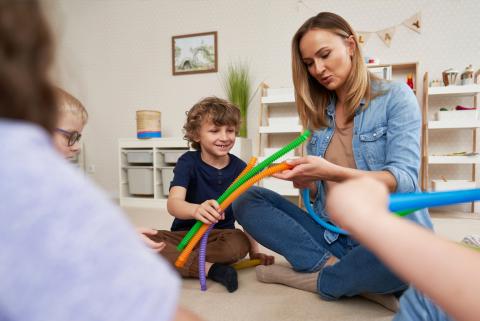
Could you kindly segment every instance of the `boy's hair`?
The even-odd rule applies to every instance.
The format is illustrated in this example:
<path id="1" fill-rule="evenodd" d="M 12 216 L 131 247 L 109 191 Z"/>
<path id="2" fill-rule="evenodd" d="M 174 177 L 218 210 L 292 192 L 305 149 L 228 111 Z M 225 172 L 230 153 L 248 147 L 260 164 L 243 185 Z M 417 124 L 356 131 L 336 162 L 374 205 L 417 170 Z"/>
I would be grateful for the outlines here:
<path id="1" fill-rule="evenodd" d="M 60 88 L 56 88 L 56 92 L 58 109 L 60 115 L 63 115 L 64 113 L 68 113 L 77 117 L 81 119 L 84 126 L 87 122 L 88 118 L 88 114 L 85 108 L 81 102 L 76 98 L 64 90 Z"/>
<path id="2" fill-rule="evenodd" d="M 238 107 L 229 101 L 215 97 L 207 97 L 198 102 L 186 113 L 187 117 L 186 123 L 183 127 L 185 133 L 184 138 L 190 142 L 192 147 L 197 150 L 200 150 L 200 145 L 195 139 L 202 124 L 205 120 L 210 121 L 217 126 L 231 126 L 235 127 L 235 133 L 238 134 L 240 122 L 240 111 Z"/>

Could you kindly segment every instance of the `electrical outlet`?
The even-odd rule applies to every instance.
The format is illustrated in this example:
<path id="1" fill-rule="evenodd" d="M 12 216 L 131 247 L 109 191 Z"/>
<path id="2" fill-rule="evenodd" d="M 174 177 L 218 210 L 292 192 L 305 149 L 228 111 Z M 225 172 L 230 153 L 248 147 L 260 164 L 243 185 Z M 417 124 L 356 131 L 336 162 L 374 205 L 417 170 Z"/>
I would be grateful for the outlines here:
<path id="1" fill-rule="evenodd" d="M 95 171 L 96 169 L 94 164 L 90 164 L 89 166 L 88 164 L 87 171 L 89 173 L 95 173 Z"/>

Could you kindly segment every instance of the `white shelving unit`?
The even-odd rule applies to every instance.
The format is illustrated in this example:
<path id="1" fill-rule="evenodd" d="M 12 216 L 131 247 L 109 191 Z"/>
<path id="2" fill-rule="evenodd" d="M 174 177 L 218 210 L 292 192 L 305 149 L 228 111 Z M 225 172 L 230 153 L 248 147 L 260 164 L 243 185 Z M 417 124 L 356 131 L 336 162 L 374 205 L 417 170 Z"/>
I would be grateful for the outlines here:
<path id="1" fill-rule="evenodd" d="M 277 149 L 279 149 L 295 138 L 304 130 L 300 124 L 295 102 L 294 92 L 293 88 L 270 88 L 265 84 L 263 84 L 260 108 L 258 144 L 258 162 L 260 162 L 270 155 Z M 293 187 L 292 183 L 272 178 L 268 178 L 261 181 L 259 185 L 270 189 L 286 197 L 289 197 L 292 201 L 300 204 L 300 197 L 299 190 Z M 304 155 L 304 147 L 299 147 L 295 151 L 286 158 L 296 158 Z M 282 158 L 275 162 L 278 163 L 284 159 Z"/>
<path id="2" fill-rule="evenodd" d="M 402 63 L 380 64 L 367 64 L 369 71 L 381 78 L 400 82 L 406 82 L 407 77 L 410 73 L 413 78 L 413 90 L 418 100 L 418 93 L 419 91 L 417 87 L 417 78 L 419 67 L 419 62 L 400 62 Z"/>
<path id="3" fill-rule="evenodd" d="M 120 139 L 118 143 L 119 157 L 119 196 L 121 206 L 138 207 L 156 207 L 165 208 L 168 195 L 168 189 L 173 173 L 173 169 L 177 159 L 180 155 L 189 150 L 187 142 L 182 138 L 156 138 L 147 140 L 131 139 Z"/>
<path id="4" fill-rule="evenodd" d="M 431 113 L 429 109 L 430 99 L 442 98 L 452 100 L 463 98 L 472 98 L 473 102 L 473 107 L 478 107 L 478 96 L 480 93 L 480 84 L 460 86 L 454 85 L 443 87 L 429 87 L 428 73 L 425 73 L 424 78 L 423 111 L 422 112 L 423 117 L 422 132 L 422 189 L 427 191 L 439 187 L 438 180 L 431 180 L 429 173 L 429 166 L 438 164 L 449 165 L 471 165 L 471 176 L 469 179 L 471 184 L 465 184 L 465 180 L 447 180 L 444 176 L 444 182 L 440 185 L 445 189 L 461 189 L 467 186 L 476 186 L 476 167 L 480 162 L 480 156 L 475 154 L 477 151 L 477 129 L 480 128 L 480 121 L 476 112 L 472 118 L 455 119 L 455 118 L 444 120 L 428 120 Z M 447 155 L 435 155 L 429 151 L 429 136 L 430 130 L 458 130 L 471 131 L 472 139 L 471 150 L 467 151 L 472 156 L 467 156 L 451 154 Z M 472 202 L 471 211 L 475 212 L 475 204 Z M 460 113 L 463 111 L 456 111 Z"/>

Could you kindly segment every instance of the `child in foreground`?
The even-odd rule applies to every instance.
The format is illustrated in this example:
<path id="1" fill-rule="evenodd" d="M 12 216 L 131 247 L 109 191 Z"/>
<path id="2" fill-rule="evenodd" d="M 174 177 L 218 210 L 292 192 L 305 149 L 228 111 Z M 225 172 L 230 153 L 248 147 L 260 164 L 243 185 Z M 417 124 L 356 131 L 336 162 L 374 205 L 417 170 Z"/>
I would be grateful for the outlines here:
<path id="1" fill-rule="evenodd" d="M 175 217 L 170 231 L 160 231 L 155 235 L 150 235 L 149 238 L 156 242 L 166 242 L 166 249 L 160 254 L 173 264 L 180 253 L 176 248 L 179 243 L 194 224 L 198 220 L 206 224 L 216 224 L 208 238 L 206 256 L 206 271 L 208 278 L 224 285 L 230 293 L 238 289 L 237 271 L 229 265 L 245 257 L 248 252 L 251 259 L 260 259 L 263 265 L 273 264 L 274 257 L 258 252 L 258 245 L 249 235 L 235 227 L 235 222 L 231 206 L 222 212 L 216 200 L 230 185 L 246 166 L 245 162 L 228 152 L 233 148 L 239 128 L 240 117 L 239 108 L 225 100 L 214 97 L 210 97 L 202 100 L 193 106 L 187 114 L 187 119 L 184 126 L 185 137 L 196 151 L 188 151 L 180 157 L 174 169 L 174 177 L 171 183 L 167 206 L 169 213 Z M 198 278 L 198 248 L 193 251 L 184 267 L 177 269 L 183 277 Z"/>
<path id="2" fill-rule="evenodd" d="M 400 277 L 414 286 L 409 288 L 400 299 L 400 309 L 394 319 L 396 321 L 430 320 L 434 321 L 459 320 L 478 320 L 480 315 L 480 307 L 477 302 L 480 289 L 480 281 L 477 275 L 480 270 L 480 254 L 475 251 L 436 236 L 430 231 L 415 225 L 408 221 L 388 212 L 388 192 L 384 185 L 372 178 L 362 178 L 345 182 L 335 187 L 327 198 L 328 210 L 333 220 L 373 252 Z"/>

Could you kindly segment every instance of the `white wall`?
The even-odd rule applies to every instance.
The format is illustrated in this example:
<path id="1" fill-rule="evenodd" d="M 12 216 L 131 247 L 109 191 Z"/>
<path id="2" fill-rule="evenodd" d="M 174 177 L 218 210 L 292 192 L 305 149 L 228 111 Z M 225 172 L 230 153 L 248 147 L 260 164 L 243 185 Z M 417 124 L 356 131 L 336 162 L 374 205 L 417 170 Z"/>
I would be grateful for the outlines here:
<path id="1" fill-rule="evenodd" d="M 365 54 L 379 57 L 382 62 L 400 62 L 421 61 L 420 81 L 425 70 L 438 79 L 442 70 L 452 67 L 461 70 L 469 63 L 480 69 L 480 2 L 472 0 L 414 1 L 354 0 L 350 1 L 240 0 L 45 0 L 58 41 L 58 55 L 57 76 L 62 85 L 83 101 L 89 111 L 90 119 L 85 135 L 87 165 L 95 165 L 93 177 L 100 185 L 113 194 L 117 194 L 117 139 L 136 136 L 135 111 L 144 108 L 159 109 L 162 113 L 162 131 L 164 136 L 180 136 L 185 111 L 201 98 L 210 95 L 223 96 L 220 80 L 226 65 L 233 60 L 243 59 L 250 62 L 255 85 L 264 80 L 272 87 L 292 86 L 290 75 L 290 39 L 304 20 L 320 11 L 332 11 L 344 16 L 356 30 L 375 31 L 398 24 L 420 10 L 423 18 L 423 31 L 420 35 L 402 26 L 397 28 L 391 48 L 387 48 L 376 35 L 372 35 L 364 49 Z M 219 73 L 173 76 L 171 70 L 171 36 L 216 30 L 218 35 Z M 256 132 L 258 99 L 252 104 L 249 116 L 249 136 L 254 137 Z"/>

